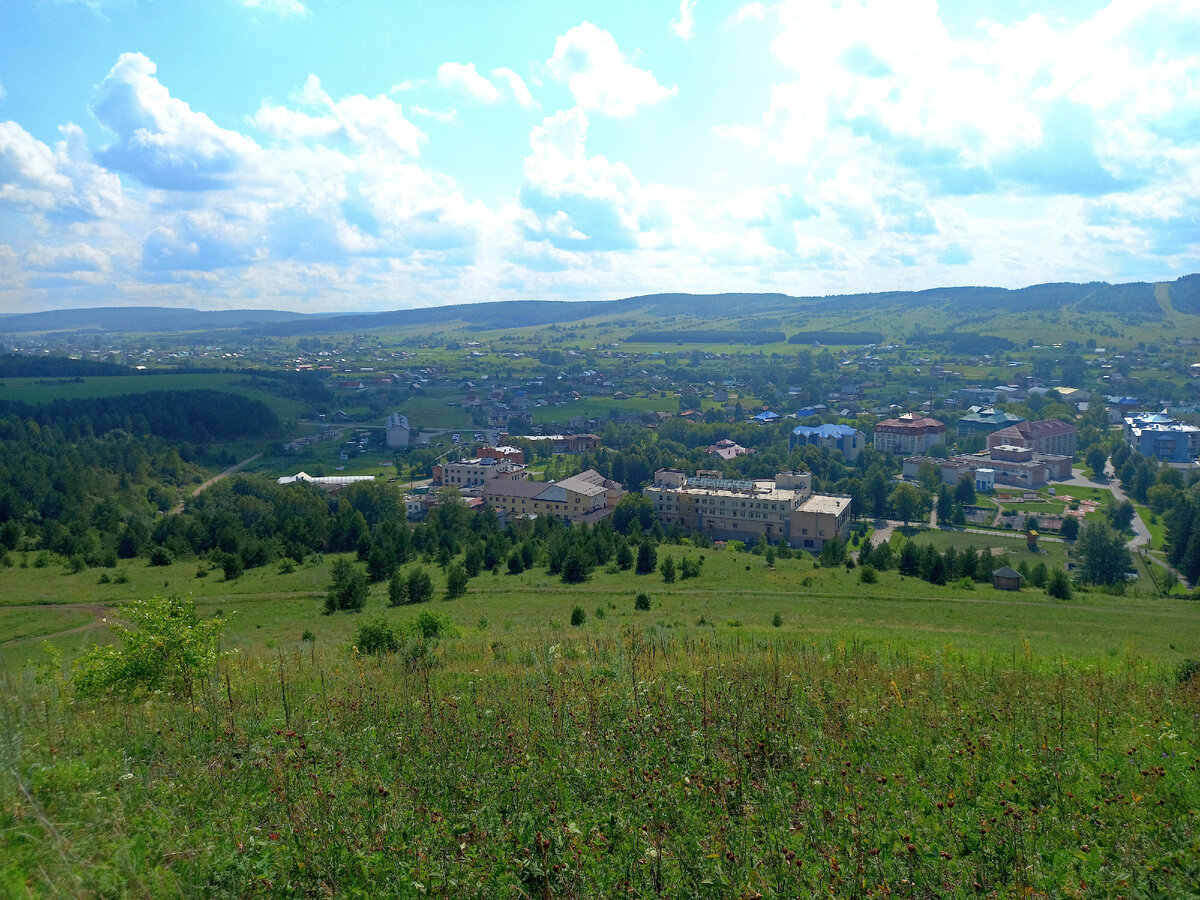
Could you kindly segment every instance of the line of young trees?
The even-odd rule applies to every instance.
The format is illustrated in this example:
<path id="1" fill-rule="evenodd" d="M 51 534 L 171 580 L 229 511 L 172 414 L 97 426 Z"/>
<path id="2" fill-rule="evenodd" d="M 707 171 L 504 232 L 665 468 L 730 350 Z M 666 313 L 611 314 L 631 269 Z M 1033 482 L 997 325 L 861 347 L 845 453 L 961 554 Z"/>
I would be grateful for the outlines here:
<path id="1" fill-rule="evenodd" d="M 1001 565 L 986 546 L 979 552 L 971 545 L 962 550 L 951 547 L 942 552 L 932 545 L 911 540 L 905 541 L 898 553 L 887 543 L 874 544 L 867 538 L 860 544 L 858 565 L 861 570 L 860 579 L 866 583 L 872 583 L 876 572 L 894 569 L 902 575 L 919 578 L 932 584 L 941 585 L 957 582 L 968 584 L 990 582 L 993 571 Z M 1024 560 L 1019 563 L 1018 568 L 1027 583 L 1047 591 L 1051 596 L 1061 599 L 1069 599 L 1071 595 L 1071 582 L 1066 572 L 1058 568 L 1051 569 L 1040 559 L 1031 566 Z"/>

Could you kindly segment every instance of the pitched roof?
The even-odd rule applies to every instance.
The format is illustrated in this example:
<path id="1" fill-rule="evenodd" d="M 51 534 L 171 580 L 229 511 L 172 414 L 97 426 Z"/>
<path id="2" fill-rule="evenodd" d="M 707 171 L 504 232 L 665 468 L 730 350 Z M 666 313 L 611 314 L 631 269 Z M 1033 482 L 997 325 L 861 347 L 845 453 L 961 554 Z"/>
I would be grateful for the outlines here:
<path id="1" fill-rule="evenodd" d="M 1009 566 L 1005 565 L 991 572 L 993 577 L 1008 578 L 1015 578 L 1020 579 L 1024 577 L 1021 573 Z"/>

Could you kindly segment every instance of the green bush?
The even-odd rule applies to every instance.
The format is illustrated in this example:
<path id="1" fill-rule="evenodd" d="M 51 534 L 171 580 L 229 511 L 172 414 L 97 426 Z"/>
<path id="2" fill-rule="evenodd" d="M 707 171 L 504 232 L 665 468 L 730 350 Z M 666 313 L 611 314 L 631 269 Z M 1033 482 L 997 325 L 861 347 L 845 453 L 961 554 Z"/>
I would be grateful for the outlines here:
<path id="1" fill-rule="evenodd" d="M 193 602 L 174 596 L 165 598 L 157 596 L 120 606 L 117 620 L 110 623 L 121 645 L 95 646 L 75 663 L 71 679 L 77 691 L 86 696 L 129 695 L 160 691 L 179 696 L 190 691 L 193 681 L 211 671 L 218 658 L 217 642 L 226 622 L 219 617 L 203 620 L 196 616 Z"/>
<path id="2" fill-rule="evenodd" d="M 332 582 L 325 599 L 324 611 L 326 615 L 341 610 L 359 613 L 365 605 L 369 592 L 369 584 L 365 572 L 353 566 L 345 559 L 336 559 L 330 568 Z"/>
<path id="3" fill-rule="evenodd" d="M 587 615 L 583 607 L 578 605 L 573 608 L 571 615 L 570 624 L 575 627 L 581 626 L 586 623 Z"/>
<path id="4" fill-rule="evenodd" d="M 649 611 L 651 608 L 652 601 L 650 596 L 644 592 L 640 592 L 635 596 L 634 609 L 638 611 Z"/>
<path id="5" fill-rule="evenodd" d="M 864 584 L 875 584 L 878 580 L 877 570 L 871 564 L 863 564 L 859 569 L 859 581 Z"/>
<path id="6" fill-rule="evenodd" d="M 375 654 L 393 652 L 399 649 L 401 640 L 401 635 L 397 627 L 390 623 L 383 617 L 379 616 L 359 625 L 354 644 L 360 653 Z"/>

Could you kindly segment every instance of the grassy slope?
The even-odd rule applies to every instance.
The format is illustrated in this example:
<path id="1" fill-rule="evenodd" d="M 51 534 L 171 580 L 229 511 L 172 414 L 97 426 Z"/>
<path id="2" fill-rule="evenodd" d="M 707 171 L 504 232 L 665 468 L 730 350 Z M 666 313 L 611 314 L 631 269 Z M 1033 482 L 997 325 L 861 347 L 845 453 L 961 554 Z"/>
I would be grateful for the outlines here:
<path id="1" fill-rule="evenodd" d="M 1052 601 L 1036 588 L 1009 595 L 983 585 L 971 592 L 954 585 L 942 587 L 884 572 L 876 585 L 862 585 L 845 569 L 814 569 L 810 557 L 780 561 L 771 571 L 754 555 L 708 550 L 701 578 L 665 585 L 660 577 L 598 571 L 584 585 L 568 585 L 536 568 L 517 576 L 484 574 L 472 580 L 465 598 L 432 605 L 464 628 L 502 641 L 567 624 L 573 606 L 582 604 L 589 617 L 588 629 L 611 636 L 626 627 L 663 623 L 684 634 L 758 634 L 776 633 L 769 623 L 777 612 L 783 617 L 783 634 L 836 639 L 858 638 L 881 644 L 935 649 L 947 644 L 975 651 L 1009 653 L 1028 640 L 1038 653 L 1096 660 L 1130 653 L 1175 665 L 1200 642 L 1200 608 L 1177 600 L 1081 592 L 1069 603 Z M 154 594 L 192 595 L 202 615 L 233 614 L 225 644 L 247 650 L 295 647 L 305 630 L 312 630 L 322 646 L 349 642 L 361 617 L 320 614 L 327 578 L 328 559 L 311 561 L 286 576 L 273 568 L 253 569 L 229 583 L 218 570 L 196 579 L 197 563 L 181 562 L 168 567 L 148 567 L 140 560 L 121 566 L 130 582 L 98 586 L 96 571 L 69 575 L 58 569 L 13 569 L 6 573 L 4 605 L 95 603 L 111 605 Z M 1010 547 L 1009 563 L 1025 557 L 1061 566 L 1062 545 L 1046 544 L 1050 556 L 1033 557 L 1020 540 L 942 532 L 914 538 L 943 545 Z M 0 641 L 19 637 L 29 629 L 29 613 L 0 607 Z M 13 642 L 0 650 L 9 668 L 39 655 L 40 637 Z M 386 608 L 386 584 L 374 585 L 367 613 L 380 612 L 397 621 L 415 616 L 415 607 Z M 104 631 L 69 634 L 53 641 L 72 656 Z M 650 614 L 633 612 L 633 597 L 644 590 L 656 601 Z M 662 545 L 658 556 L 695 554 L 697 549 Z M 429 566 L 440 598 L 445 583 L 437 566 Z M 38 632 L 56 630 L 45 624 Z"/>

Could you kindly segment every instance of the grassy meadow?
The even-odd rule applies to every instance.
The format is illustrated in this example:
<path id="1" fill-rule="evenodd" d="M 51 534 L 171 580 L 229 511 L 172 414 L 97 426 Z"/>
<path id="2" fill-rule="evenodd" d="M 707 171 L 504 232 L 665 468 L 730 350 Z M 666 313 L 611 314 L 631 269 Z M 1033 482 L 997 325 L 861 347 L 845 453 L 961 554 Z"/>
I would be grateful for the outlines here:
<path id="1" fill-rule="evenodd" d="M 687 635 L 786 636 L 806 640 L 863 640 L 880 647 L 905 646 L 932 652 L 950 644 L 965 651 L 1006 654 L 1029 645 L 1036 653 L 1095 662 L 1131 656 L 1173 666 L 1200 648 L 1200 608 L 1174 597 L 1154 598 L 1145 578 L 1125 596 L 1080 590 L 1070 602 L 1056 601 L 1032 586 L 1014 594 L 979 585 L 970 591 L 957 584 L 938 586 L 891 571 L 881 573 L 877 584 L 861 584 L 856 570 L 818 567 L 804 554 L 767 566 L 763 557 L 731 551 L 662 544 L 658 558 L 703 557 L 701 577 L 665 584 L 660 576 L 597 568 L 585 584 L 566 584 L 540 566 L 515 575 L 485 571 L 471 581 L 464 597 L 432 603 L 462 630 L 505 642 L 566 628 L 576 605 L 587 613 L 586 631 L 603 636 L 657 625 Z M 295 649 L 305 631 L 312 631 L 319 645 L 348 645 L 361 618 L 381 614 L 400 622 L 417 615 L 417 606 L 387 607 L 387 583 L 374 584 L 364 614 L 326 616 L 321 612 L 333 556 L 313 557 L 287 574 L 273 566 L 251 569 L 232 582 L 206 562 L 178 561 L 166 567 L 131 559 L 112 570 L 69 572 L 57 563 L 5 570 L 5 593 L 0 599 L 0 664 L 11 671 L 39 657 L 46 636 L 70 658 L 109 634 L 101 618 L 122 603 L 154 595 L 191 596 L 200 615 L 228 617 L 224 648 L 251 652 Z M 910 540 L 945 547 L 1005 550 L 1003 560 L 1014 566 L 1022 559 L 1063 567 L 1065 544 L 1045 542 L 1045 555 L 1029 553 L 1022 538 L 936 531 L 915 533 Z M 427 564 L 439 599 L 445 594 L 445 576 L 436 564 Z M 632 599 L 643 591 L 653 599 L 651 612 L 634 612 Z"/>
<path id="2" fill-rule="evenodd" d="M 571 628 L 552 623 L 459 629 L 412 665 L 403 654 L 370 658 L 333 644 L 327 632 L 314 643 L 229 654 L 178 697 L 150 694 L 130 702 L 76 696 L 66 682 L 9 671 L 0 703 L 0 891 L 7 897 L 442 897 L 505 898 L 850 896 L 861 897 L 1185 897 L 1200 878 L 1200 784 L 1196 777 L 1198 684 L 1179 680 L 1172 666 L 1123 653 L 1094 664 L 1035 649 L 1041 638 L 1004 650 L 829 636 L 791 623 L 782 627 L 677 627 L 679 597 L 657 600 L 650 612 Z M 923 608 L 914 598 L 860 603 L 862 616 Z M 460 620 L 459 602 L 430 604 Z"/>

